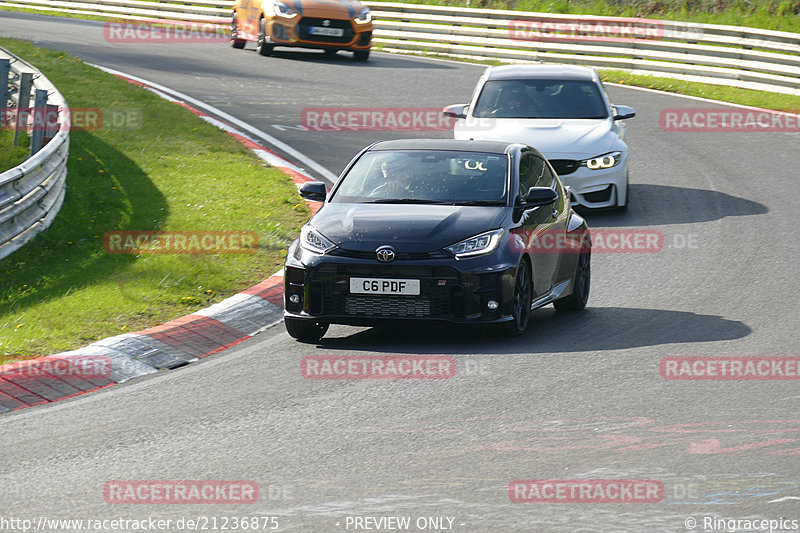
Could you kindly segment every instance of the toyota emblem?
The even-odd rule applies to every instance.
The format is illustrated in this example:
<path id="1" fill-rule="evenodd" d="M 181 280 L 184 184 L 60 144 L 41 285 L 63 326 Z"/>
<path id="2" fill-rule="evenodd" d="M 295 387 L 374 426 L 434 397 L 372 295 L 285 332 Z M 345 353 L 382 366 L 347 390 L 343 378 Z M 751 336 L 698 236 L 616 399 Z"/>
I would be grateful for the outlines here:
<path id="1" fill-rule="evenodd" d="M 376 255 L 378 260 L 382 262 L 389 262 L 395 260 L 395 252 L 392 247 L 386 246 L 382 246 L 376 250 Z"/>

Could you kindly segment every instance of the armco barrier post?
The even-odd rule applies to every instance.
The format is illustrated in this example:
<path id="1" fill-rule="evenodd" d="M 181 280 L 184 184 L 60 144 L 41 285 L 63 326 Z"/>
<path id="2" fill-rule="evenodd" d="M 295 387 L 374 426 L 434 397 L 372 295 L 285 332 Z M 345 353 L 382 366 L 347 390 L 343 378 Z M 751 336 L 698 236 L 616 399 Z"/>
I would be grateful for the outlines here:
<path id="1" fill-rule="evenodd" d="M 37 89 L 35 93 L 33 123 L 33 129 L 31 139 L 30 156 L 35 155 L 43 146 L 44 132 L 44 126 L 47 119 L 46 114 L 47 90 Z"/>
<path id="2" fill-rule="evenodd" d="M 33 85 L 33 74 L 27 72 L 21 74 L 19 91 L 17 100 L 17 111 L 15 123 L 15 128 L 13 146 L 20 146 L 22 135 L 27 129 L 28 110 L 30 103 L 31 90 Z"/>
<path id="3" fill-rule="evenodd" d="M 59 130 L 59 106 L 55 105 L 46 105 L 45 126 L 45 134 L 43 144 L 45 145 L 56 136 Z"/>
<path id="4" fill-rule="evenodd" d="M 5 126 L 6 124 L 6 120 L 8 104 L 10 97 L 10 89 L 9 89 L 11 80 L 10 77 L 11 72 L 10 67 L 10 59 L 0 59 L 0 127 Z"/>

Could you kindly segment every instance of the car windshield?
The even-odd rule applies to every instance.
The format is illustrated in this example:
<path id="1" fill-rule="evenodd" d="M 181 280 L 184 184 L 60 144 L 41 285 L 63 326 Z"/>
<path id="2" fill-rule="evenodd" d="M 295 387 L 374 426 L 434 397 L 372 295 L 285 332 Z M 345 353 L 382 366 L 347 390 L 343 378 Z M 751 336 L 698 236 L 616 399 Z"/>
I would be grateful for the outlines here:
<path id="1" fill-rule="evenodd" d="M 341 180 L 330 201 L 334 203 L 394 203 L 460 205 L 506 205 L 508 186 L 508 157 L 504 154 L 452 151 L 414 150 L 376 151 L 365 153 Z"/>
<path id="2" fill-rule="evenodd" d="M 530 79 L 532 80 L 495 80 L 486 82 L 475 105 L 473 116 L 479 118 L 563 119 L 598 119 L 607 118 L 608 114 L 603 96 L 596 84 L 590 81 L 571 80 Z"/>

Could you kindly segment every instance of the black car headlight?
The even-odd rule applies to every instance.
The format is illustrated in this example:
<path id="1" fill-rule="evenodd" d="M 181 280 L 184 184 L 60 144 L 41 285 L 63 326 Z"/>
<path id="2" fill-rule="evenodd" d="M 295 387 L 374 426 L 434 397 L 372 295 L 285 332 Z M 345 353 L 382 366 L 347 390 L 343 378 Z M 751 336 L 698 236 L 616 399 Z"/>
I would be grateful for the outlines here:
<path id="1" fill-rule="evenodd" d="M 504 231 L 503 229 L 498 229 L 479 234 L 447 247 L 445 249 L 455 255 L 456 259 L 466 258 L 490 253 L 497 249 L 502 235 Z"/>
<path id="2" fill-rule="evenodd" d="M 295 10 L 284 3 L 279 1 L 275 1 L 273 5 L 275 15 L 288 18 L 292 18 L 299 14 Z"/>
<path id="3" fill-rule="evenodd" d="M 586 167 L 591 170 L 599 170 L 611 168 L 620 164 L 622 157 L 622 152 L 616 151 L 592 158 L 580 161 L 580 165 Z"/>
<path id="4" fill-rule="evenodd" d="M 365 7 L 360 12 L 356 18 L 354 19 L 356 23 L 365 24 L 371 21 L 371 13 L 369 8 Z"/>
<path id="5" fill-rule="evenodd" d="M 300 240 L 300 245 L 305 249 L 314 253 L 320 254 L 324 254 L 335 247 L 335 244 L 330 241 L 310 225 L 306 225 L 301 229 Z"/>

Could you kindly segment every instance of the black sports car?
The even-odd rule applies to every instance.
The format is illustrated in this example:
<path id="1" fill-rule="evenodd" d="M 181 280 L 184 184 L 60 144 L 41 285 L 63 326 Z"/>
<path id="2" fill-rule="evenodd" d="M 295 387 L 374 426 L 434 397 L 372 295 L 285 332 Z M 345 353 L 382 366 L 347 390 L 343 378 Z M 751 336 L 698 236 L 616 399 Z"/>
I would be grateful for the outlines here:
<path id="1" fill-rule="evenodd" d="M 419 139 L 379 142 L 362 150 L 347 166 L 329 194 L 323 182 L 308 182 L 299 189 L 303 198 L 325 202 L 288 250 L 284 278 L 285 324 L 290 336 L 305 342 L 317 341 L 326 333 L 329 324 L 378 325 L 393 321 L 434 320 L 465 323 L 499 323 L 512 336 L 525 331 L 531 310 L 552 302 L 560 310 L 583 310 L 589 294 L 591 245 L 586 221 L 572 210 L 568 195 L 549 163 L 537 150 L 523 144 L 483 141 Z"/>

